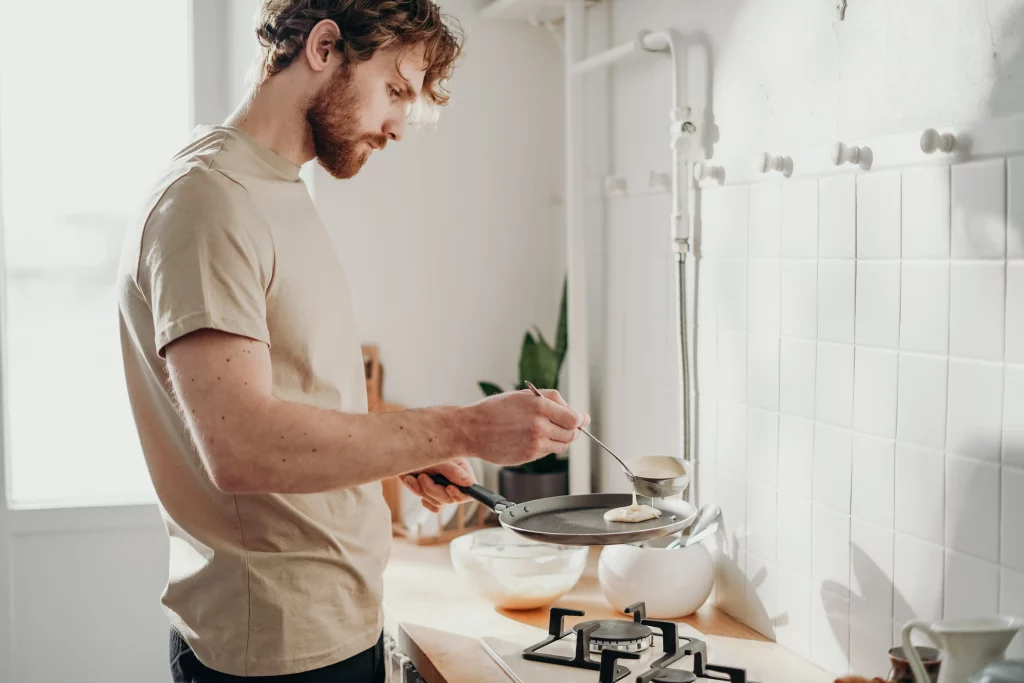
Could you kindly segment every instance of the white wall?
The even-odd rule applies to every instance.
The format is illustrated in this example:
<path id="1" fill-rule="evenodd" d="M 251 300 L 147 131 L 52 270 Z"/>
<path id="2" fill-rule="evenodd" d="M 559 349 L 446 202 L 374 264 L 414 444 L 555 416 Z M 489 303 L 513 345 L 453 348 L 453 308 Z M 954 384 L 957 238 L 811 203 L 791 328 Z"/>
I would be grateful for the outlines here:
<path id="1" fill-rule="evenodd" d="M 435 130 L 409 131 L 406 139 L 375 155 L 354 180 L 336 181 L 317 166 L 313 191 L 317 206 L 332 235 L 349 278 L 363 340 L 380 345 L 385 372 L 385 398 L 412 407 L 442 404 L 465 404 L 483 398 L 475 382 L 488 379 L 509 390 L 516 380 L 519 351 L 524 331 L 537 324 L 549 340 L 553 338 L 564 263 L 557 198 L 561 185 L 561 76 L 557 46 L 545 32 L 525 26 L 483 21 L 477 17 L 478 0 L 449 0 L 443 8 L 458 17 L 467 34 L 466 53 L 451 82 L 452 99 Z"/>
<path id="2" fill-rule="evenodd" d="M 1024 476 L 1019 456 L 1023 338 L 1017 321 L 1023 302 L 1020 250 L 979 252 L 970 246 L 992 231 L 1006 235 L 1006 200 L 1014 207 L 1022 192 L 1007 180 L 1003 159 L 976 166 L 859 174 L 841 182 L 812 179 L 714 189 L 702 196 L 704 245 L 696 330 L 699 401 L 700 499 L 721 503 L 727 519 L 717 599 L 721 606 L 828 669 L 885 676 L 885 652 L 905 620 L 971 613 L 1024 613 L 1024 570 L 1019 539 Z M 1023 2 L 849 0 L 845 21 L 838 22 L 834 3 L 815 0 L 745 0 L 690 2 L 617 0 L 594 11 L 610 13 L 610 43 L 629 41 L 639 29 L 671 26 L 711 47 L 717 158 L 789 149 L 1024 113 L 1021 56 Z M 678 438 L 673 332 L 665 195 L 608 200 L 604 390 L 604 434 L 616 448 L 637 453 L 675 450 Z M 664 169 L 667 64 L 641 59 L 614 68 L 611 85 L 611 170 L 634 175 Z M 939 244 L 939 252 L 922 252 L 913 240 L 923 229 Z M 613 465 L 601 460 L 607 489 L 623 487 Z M 1010 221 L 1009 243 L 1019 245 L 1021 226 Z M 879 228 L 885 245 L 872 250 Z M 809 319 L 798 323 L 801 302 Z"/>

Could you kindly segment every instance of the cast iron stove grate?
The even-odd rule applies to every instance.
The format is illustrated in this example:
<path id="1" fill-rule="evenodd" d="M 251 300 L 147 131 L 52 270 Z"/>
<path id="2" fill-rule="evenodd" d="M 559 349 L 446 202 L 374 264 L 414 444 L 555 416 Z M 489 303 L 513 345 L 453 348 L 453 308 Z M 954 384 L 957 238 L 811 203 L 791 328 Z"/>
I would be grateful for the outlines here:
<path id="1" fill-rule="evenodd" d="M 564 630 L 564 617 L 569 616 L 585 616 L 582 611 L 553 607 L 549 614 L 549 635 L 542 641 L 523 650 L 522 657 L 527 660 L 599 671 L 598 683 L 614 683 L 631 674 L 626 667 L 616 663 L 617 659 L 639 659 L 639 653 L 653 646 L 655 634 L 661 638 L 664 654 L 650 665 L 650 669 L 636 677 L 636 683 L 693 683 L 699 680 L 720 681 L 731 683 L 755 683 L 746 679 L 746 670 L 707 663 L 707 645 L 699 639 L 678 636 L 676 623 L 646 619 L 646 608 L 642 601 L 625 608 L 625 614 L 632 614 L 632 620 L 593 620 L 579 623 L 570 630 Z M 576 633 L 575 652 L 573 657 L 541 653 L 542 649 L 571 634 Z M 685 656 L 692 656 L 692 671 L 668 667 Z M 591 653 L 600 653 L 600 660 L 592 659 Z"/>

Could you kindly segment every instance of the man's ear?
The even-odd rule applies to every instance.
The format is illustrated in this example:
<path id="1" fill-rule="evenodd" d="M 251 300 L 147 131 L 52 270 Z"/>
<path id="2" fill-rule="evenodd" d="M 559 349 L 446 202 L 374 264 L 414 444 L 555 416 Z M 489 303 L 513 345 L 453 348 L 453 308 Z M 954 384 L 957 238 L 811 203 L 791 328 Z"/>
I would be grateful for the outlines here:
<path id="1" fill-rule="evenodd" d="M 340 29 L 334 21 L 329 19 L 323 19 L 315 25 L 307 38 L 304 51 L 306 60 L 311 69 L 316 72 L 323 72 L 335 57 L 333 54 L 335 46 L 340 38 Z"/>

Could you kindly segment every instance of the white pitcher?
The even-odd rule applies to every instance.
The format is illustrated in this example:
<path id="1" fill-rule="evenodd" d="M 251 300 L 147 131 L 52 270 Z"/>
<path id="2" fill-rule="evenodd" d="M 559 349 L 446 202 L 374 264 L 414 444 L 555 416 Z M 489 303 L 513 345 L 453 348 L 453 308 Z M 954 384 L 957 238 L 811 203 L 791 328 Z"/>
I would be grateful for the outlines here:
<path id="1" fill-rule="evenodd" d="M 915 683 L 931 683 L 922 662 L 911 642 L 911 632 L 916 628 L 927 634 L 943 652 L 937 683 L 966 683 L 969 677 L 991 661 L 1003 659 L 1005 651 L 1016 634 L 1024 625 L 1024 620 L 1010 617 L 980 617 L 939 621 L 930 624 L 920 621 L 909 621 L 902 631 L 903 648 L 914 675 Z"/>

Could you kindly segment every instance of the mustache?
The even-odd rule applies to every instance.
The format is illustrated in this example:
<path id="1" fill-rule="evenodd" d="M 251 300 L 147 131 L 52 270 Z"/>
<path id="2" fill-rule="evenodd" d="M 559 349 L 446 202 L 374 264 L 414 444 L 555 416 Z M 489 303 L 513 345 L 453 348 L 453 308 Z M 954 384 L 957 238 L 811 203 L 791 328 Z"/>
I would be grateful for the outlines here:
<path id="1" fill-rule="evenodd" d="M 389 140 L 385 134 L 368 134 L 362 138 L 372 147 L 378 150 L 383 150 Z"/>

